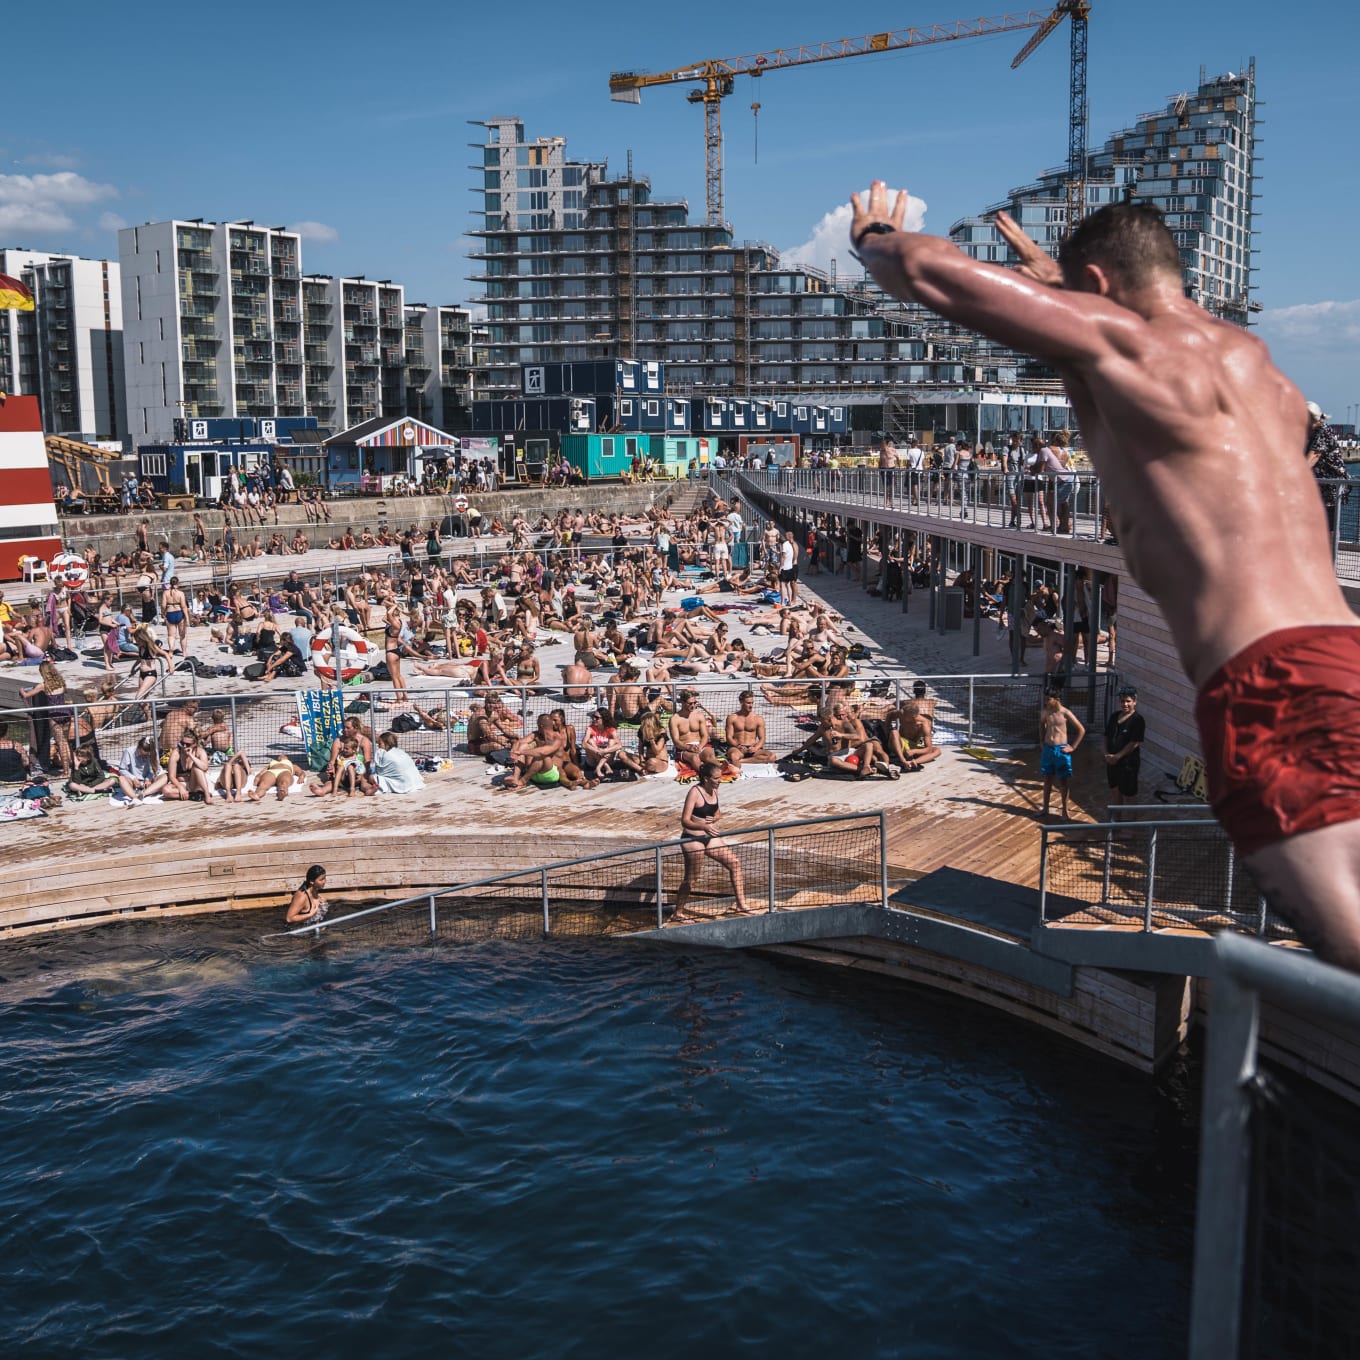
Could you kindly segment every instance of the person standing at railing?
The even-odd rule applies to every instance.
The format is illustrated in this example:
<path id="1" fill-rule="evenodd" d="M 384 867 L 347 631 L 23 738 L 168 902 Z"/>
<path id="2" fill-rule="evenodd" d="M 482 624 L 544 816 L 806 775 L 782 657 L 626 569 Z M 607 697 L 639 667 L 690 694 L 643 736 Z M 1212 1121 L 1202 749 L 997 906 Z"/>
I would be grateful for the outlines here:
<path id="1" fill-rule="evenodd" d="M 1140 751 L 1146 735 L 1145 719 L 1136 711 L 1138 696 L 1133 686 L 1125 686 L 1118 691 L 1119 708 L 1108 720 L 1104 733 L 1105 757 L 1111 802 L 1117 805 L 1133 801 L 1137 798 L 1140 765 Z"/>
<path id="2" fill-rule="evenodd" d="M 734 911 L 738 914 L 751 914 L 744 893 L 744 875 L 738 854 L 718 835 L 718 824 L 721 818 L 718 793 L 722 766 L 714 761 L 705 761 L 699 769 L 699 781 L 688 790 L 681 812 L 681 836 L 684 855 L 684 877 L 675 895 L 675 910 L 671 918 L 672 925 L 708 919 L 705 915 L 687 909 L 705 858 L 710 858 L 727 870 L 735 899 Z"/>
<path id="3" fill-rule="evenodd" d="M 1040 723 L 1041 747 L 1041 772 L 1044 778 L 1042 816 L 1049 817 L 1052 791 L 1056 781 L 1060 792 L 1062 820 L 1069 819 L 1068 793 L 1073 768 L 1071 757 L 1086 735 L 1084 726 L 1076 716 L 1062 704 L 1059 696 L 1050 694 L 1045 700 Z M 1075 740 L 1071 739 L 1075 728 Z"/>
<path id="4" fill-rule="evenodd" d="M 1326 511 L 1329 535 L 1334 537 L 1336 532 L 1338 506 L 1349 497 L 1349 488 L 1337 486 L 1335 479 L 1346 480 L 1349 474 L 1341 452 L 1339 440 L 1319 405 L 1311 401 L 1306 404 L 1309 415 L 1309 429 L 1306 451 L 1307 462 L 1319 484 L 1319 490 Z"/>

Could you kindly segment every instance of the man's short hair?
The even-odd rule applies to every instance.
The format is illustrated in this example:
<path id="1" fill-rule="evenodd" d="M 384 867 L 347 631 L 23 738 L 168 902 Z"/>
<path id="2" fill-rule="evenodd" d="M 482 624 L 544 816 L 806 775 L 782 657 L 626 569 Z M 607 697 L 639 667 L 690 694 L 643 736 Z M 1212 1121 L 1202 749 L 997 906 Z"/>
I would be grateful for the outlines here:
<path id="1" fill-rule="evenodd" d="M 1108 205 L 1087 217 L 1060 247 L 1059 260 L 1065 278 L 1070 280 L 1090 264 L 1100 267 L 1117 286 L 1138 287 L 1162 272 L 1173 273 L 1178 280 L 1183 278 L 1183 266 L 1178 247 L 1159 209 L 1145 203 L 1122 202 Z"/>

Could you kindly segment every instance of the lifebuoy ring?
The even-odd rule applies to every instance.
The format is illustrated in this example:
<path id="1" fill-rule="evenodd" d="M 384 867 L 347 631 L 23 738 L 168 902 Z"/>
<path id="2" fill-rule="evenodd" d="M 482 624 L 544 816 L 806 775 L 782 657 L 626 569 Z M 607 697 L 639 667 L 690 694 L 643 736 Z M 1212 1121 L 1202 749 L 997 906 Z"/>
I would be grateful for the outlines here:
<path id="1" fill-rule="evenodd" d="M 49 561 L 49 570 L 53 579 L 72 587 L 84 586 L 88 577 L 88 567 L 82 555 L 70 552 L 61 552 Z"/>
<path id="2" fill-rule="evenodd" d="M 363 673 L 371 663 L 376 655 L 376 648 L 365 639 L 345 639 L 342 644 L 340 658 L 340 678 L 343 682 Z M 312 642 L 312 660 L 314 672 L 322 679 L 333 682 L 337 677 L 329 638 L 317 637 Z"/>
<path id="3" fill-rule="evenodd" d="M 469 504 L 468 498 L 464 495 L 460 494 L 454 498 L 454 508 L 457 513 L 461 514 L 467 511 Z"/>

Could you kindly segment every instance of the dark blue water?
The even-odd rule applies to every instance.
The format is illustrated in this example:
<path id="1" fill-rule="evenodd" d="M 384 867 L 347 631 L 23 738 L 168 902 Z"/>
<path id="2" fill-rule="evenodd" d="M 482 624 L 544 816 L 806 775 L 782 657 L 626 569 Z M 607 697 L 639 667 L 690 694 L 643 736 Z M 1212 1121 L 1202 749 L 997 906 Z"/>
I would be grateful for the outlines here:
<path id="1" fill-rule="evenodd" d="M 0 957 L 0 1345 L 7 1356 L 656 1357 L 682 1356 L 1159 1357 L 1183 1352 L 1192 1206 L 1192 1141 L 1178 1093 L 997 1015 L 837 969 L 610 941 L 517 942 L 425 949 L 260 946 L 258 921 L 128 926 L 4 947 Z"/>

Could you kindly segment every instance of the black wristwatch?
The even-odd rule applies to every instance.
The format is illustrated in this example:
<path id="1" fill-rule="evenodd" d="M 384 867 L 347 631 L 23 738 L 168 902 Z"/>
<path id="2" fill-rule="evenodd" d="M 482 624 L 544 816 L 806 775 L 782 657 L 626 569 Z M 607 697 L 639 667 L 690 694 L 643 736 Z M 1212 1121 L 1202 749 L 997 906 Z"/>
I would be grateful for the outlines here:
<path id="1" fill-rule="evenodd" d="M 895 234 L 896 228 L 889 223 L 880 221 L 875 221 L 864 227 L 857 236 L 852 239 L 852 246 L 859 251 L 866 236 L 873 234 Z"/>

